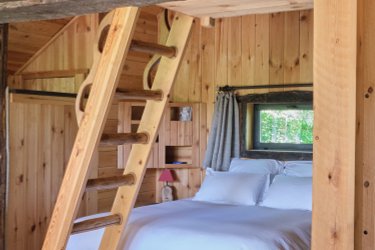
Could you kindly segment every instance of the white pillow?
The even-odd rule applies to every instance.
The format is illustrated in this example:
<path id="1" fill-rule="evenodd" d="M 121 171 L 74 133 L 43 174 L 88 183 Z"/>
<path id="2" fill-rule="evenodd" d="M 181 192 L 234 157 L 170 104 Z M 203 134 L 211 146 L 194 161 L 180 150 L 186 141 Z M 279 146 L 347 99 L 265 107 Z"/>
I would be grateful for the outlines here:
<path id="1" fill-rule="evenodd" d="M 312 177 L 313 173 L 312 161 L 286 161 L 284 164 L 284 174 L 289 176 L 306 177 Z"/>
<path id="2" fill-rule="evenodd" d="M 233 158 L 230 165 L 229 172 L 243 173 L 264 174 L 271 174 L 275 175 L 277 174 L 281 174 L 283 169 L 283 165 L 282 162 L 276 160 L 268 159 L 247 159 Z"/>
<path id="3" fill-rule="evenodd" d="M 279 175 L 275 177 L 273 182 L 265 195 L 264 200 L 261 204 L 261 206 L 283 209 L 293 209 L 312 210 L 312 177 L 299 177 Z"/>
<path id="4" fill-rule="evenodd" d="M 243 205 L 256 205 L 263 194 L 265 187 L 269 185 L 269 175 L 265 174 L 250 174 L 208 171 L 200 189 L 192 200 L 224 204 Z"/>

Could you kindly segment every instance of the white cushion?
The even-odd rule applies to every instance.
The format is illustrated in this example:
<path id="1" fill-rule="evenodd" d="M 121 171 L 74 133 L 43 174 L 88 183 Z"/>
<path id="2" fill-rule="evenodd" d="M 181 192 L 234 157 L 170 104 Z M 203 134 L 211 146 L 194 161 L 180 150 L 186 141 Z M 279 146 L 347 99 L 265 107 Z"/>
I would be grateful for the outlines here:
<path id="1" fill-rule="evenodd" d="M 284 174 L 289 176 L 306 177 L 312 177 L 313 172 L 312 161 L 286 161 L 284 164 Z"/>
<path id="2" fill-rule="evenodd" d="M 275 175 L 277 174 L 281 174 L 283 169 L 283 165 L 282 162 L 276 160 L 268 159 L 247 159 L 233 158 L 230 165 L 229 172 L 242 173 L 264 174 L 271 174 Z"/>
<path id="3" fill-rule="evenodd" d="M 265 195 L 263 202 L 262 201 L 261 206 L 283 209 L 293 209 L 312 210 L 312 177 L 299 177 L 279 175 L 275 177 L 273 182 Z"/>
<path id="4" fill-rule="evenodd" d="M 265 187 L 269 185 L 269 175 L 265 174 L 248 174 L 238 173 L 220 172 L 208 171 L 200 189 L 192 200 L 223 204 L 244 205 L 256 205 L 263 194 Z"/>

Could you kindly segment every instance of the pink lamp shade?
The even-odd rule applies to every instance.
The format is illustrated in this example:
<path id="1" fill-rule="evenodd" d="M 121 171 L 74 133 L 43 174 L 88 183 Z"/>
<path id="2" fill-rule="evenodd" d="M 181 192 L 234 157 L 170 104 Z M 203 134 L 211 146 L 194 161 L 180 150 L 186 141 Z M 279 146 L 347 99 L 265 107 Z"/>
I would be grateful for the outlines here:
<path id="1" fill-rule="evenodd" d="M 166 169 L 164 170 L 163 170 L 159 178 L 159 181 L 164 182 L 173 182 L 174 180 L 171 170 L 167 169 Z"/>

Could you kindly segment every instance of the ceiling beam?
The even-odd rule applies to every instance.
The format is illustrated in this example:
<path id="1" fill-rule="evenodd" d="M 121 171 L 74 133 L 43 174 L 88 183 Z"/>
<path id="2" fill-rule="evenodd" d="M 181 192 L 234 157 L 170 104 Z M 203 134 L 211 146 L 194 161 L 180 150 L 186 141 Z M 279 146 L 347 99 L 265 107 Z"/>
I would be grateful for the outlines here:
<path id="1" fill-rule="evenodd" d="M 75 16 L 93 13 L 106 12 L 118 7 L 129 6 L 143 6 L 152 5 L 168 1 L 166 0 L 42 0 L 38 1 L 32 0 L 26 0 L 16 1 L 0 1 L 0 23 L 5 23 L 40 20 L 64 18 L 64 17 Z"/>

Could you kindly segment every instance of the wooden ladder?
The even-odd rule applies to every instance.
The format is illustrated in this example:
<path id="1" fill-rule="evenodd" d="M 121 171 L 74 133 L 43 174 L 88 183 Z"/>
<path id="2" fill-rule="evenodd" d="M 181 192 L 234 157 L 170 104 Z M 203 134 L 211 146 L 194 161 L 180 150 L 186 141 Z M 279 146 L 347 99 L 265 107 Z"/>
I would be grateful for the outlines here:
<path id="1" fill-rule="evenodd" d="M 64 249 L 70 233 L 78 233 L 100 228 L 107 227 L 103 236 L 100 249 L 118 249 L 120 243 L 124 236 L 129 215 L 134 205 L 145 173 L 147 161 L 157 134 L 158 128 L 187 43 L 192 24 L 193 18 L 180 14 L 176 14 L 166 45 L 161 45 L 132 41 L 134 31 L 139 13 L 138 8 L 134 7 L 118 8 L 104 18 L 99 27 L 98 37 L 94 47 L 94 62 L 89 74 L 81 87 L 77 97 L 76 110 L 79 128 L 54 209 L 42 249 L 47 250 L 57 250 Z M 117 89 L 118 80 L 129 49 L 138 51 L 151 52 L 163 55 L 151 89 L 138 91 L 130 91 L 122 89 Z M 103 129 L 113 98 L 124 100 L 140 99 L 147 100 L 144 112 L 137 133 L 131 133 L 102 135 Z M 134 144 L 130 153 L 123 175 L 118 177 L 103 178 L 88 180 L 91 162 L 99 143 L 106 145 L 116 145 L 128 143 Z M 118 188 L 117 194 L 110 215 L 73 224 L 78 211 L 80 201 L 85 191 Z M 89 95 L 85 108 L 83 108 L 83 101 L 90 88 Z"/>

